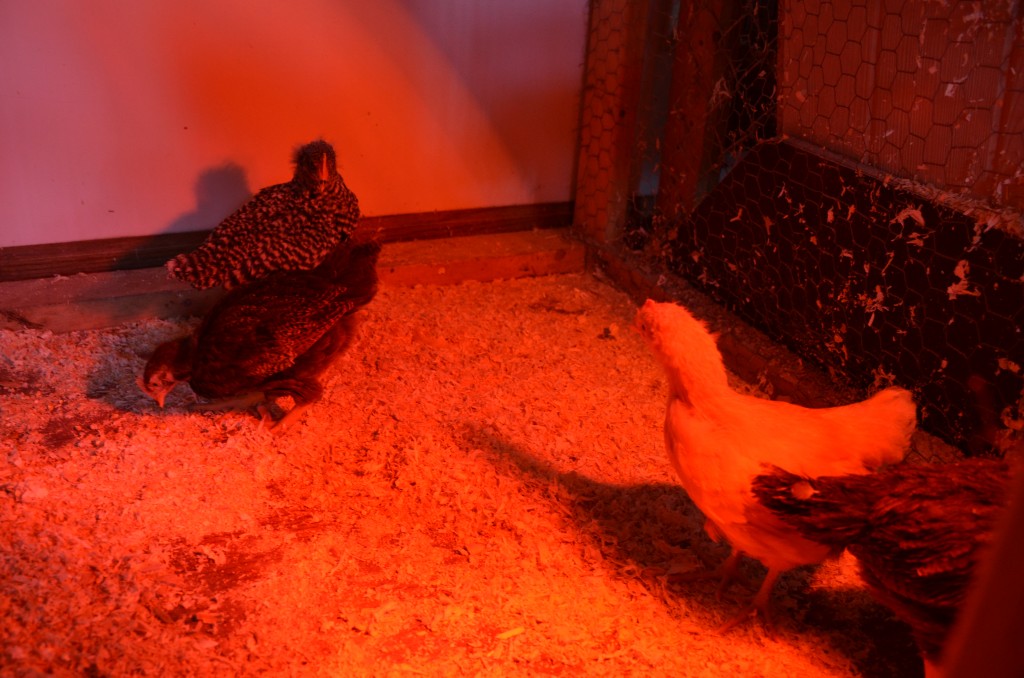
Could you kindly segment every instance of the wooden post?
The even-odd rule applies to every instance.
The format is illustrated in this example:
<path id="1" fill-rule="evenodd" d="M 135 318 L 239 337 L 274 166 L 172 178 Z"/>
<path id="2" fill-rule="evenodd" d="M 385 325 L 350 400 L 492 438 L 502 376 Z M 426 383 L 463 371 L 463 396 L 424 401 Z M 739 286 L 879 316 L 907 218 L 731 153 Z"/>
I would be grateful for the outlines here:
<path id="1" fill-rule="evenodd" d="M 618 238 L 623 231 L 628 204 L 639 173 L 639 158 L 636 149 L 644 79 L 644 63 L 649 41 L 653 39 L 650 27 L 656 12 L 667 4 L 662 0 L 639 2 L 632 0 L 591 0 L 581 113 L 574 221 L 575 232 L 590 243 L 605 244 Z"/>
<path id="2" fill-rule="evenodd" d="M 724 98 L 731 96 L 729 70 L 733 47 L 725 41 L 736 36 L 737 31 L 731 29 L 739 14 L 738 0 L 707 0 L 699 3 L 682 2 L 676 29 L 672 82 L 669 97 L 669 111 L 662 142 L 662 157 L 656 210 L 671 224 L 679 217 L 691 214 L 701 194 L 702 184 L 714 164 L 719 162 L 723 147 L 721 140 L 726 131 Z"/>

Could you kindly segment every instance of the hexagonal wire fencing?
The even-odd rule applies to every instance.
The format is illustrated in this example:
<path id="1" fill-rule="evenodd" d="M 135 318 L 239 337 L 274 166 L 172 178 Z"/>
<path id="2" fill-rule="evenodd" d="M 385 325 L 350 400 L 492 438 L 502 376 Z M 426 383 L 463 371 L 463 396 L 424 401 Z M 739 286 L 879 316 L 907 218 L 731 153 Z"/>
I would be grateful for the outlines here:
<path id="1" fill-rule="evenodd" d="M 575 224 L 595 243 L 647 251 L 751 323 L 847 383 L 867 391 L 892 382 L 912 389 L 919 404 L 922 426 L 971 454 L 1003 454 L 1024 427 L 1024 110 L 1024 29 L 1012 3 L 755 0 L 648 1 L 596 0 L 592 3 L 581 125 Z"/>

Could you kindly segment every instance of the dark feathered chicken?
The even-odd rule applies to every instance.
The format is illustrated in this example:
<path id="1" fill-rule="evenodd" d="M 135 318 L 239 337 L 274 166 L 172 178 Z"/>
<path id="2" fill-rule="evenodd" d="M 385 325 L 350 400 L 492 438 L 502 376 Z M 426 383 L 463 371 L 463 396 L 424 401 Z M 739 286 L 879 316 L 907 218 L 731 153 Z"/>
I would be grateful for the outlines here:
<path id="1" fill-rule="evenodd" d="M 809 539 L 837 547 L 846 547 L 858 560 L 862 575 L 874 596 L 910 625 L 926 663 L 935 664 L 963 601 L 970 581 L 999 517 L 1010 499 L 1009 465 L 1003 460 L 974 459 L 954 464 L 928 465 L 904 464 L 876 474 L 806 478 L 776 468 L 773 473 L 758 476 L 753 483 L 753 493 L 762 504 Z"/>
<path id="2" fill-rule="evenodd" d="M 166 395 L 179 382 L 188 382 L 195 394 L 208 399 L 233 398 L 222 405 L 241 406 L 291 395 L 296 405 L 275 427 L 282 427 L 323 394 L 319 377 L 351 340 L 354 327 L 352 313 L 372 300 L 377 290 L 376 265 L 380 250 L 379 243 L 343 244 L 312 271 L 279 272 L 229 292 L 208 314 L 193 334 L 160 345 L 150 357 L 139 385 L 162 406 Z"/>
<path id="3" fill-rule="evenodd" d="M 309 270 L 316 266 L 353 232 L 360 216 L 357 198 L 348 188 L 337 171 L 335 151 L 326 141 L 318 140 L 302 146 L 294 155 L 295 171 L 291 182 L 265 187 L 217 226 L 202 245 L 190 253 L 178 255 L 165 264 L 171 276 L 202 290 L 222 284 L 228 288 L 249 282 L 279 270 Z"/>

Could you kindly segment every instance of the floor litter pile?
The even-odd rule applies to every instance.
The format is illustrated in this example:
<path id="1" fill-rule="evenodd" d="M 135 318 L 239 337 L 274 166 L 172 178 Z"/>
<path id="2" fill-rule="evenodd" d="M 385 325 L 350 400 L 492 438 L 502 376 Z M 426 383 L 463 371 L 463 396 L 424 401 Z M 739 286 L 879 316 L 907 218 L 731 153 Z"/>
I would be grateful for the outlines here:
<path id="1" fill-rule="evenodd" d="M 778 634 L 770 639 L 756 622 L 722 635 L 715 632 L 753 593 L 740 587 L 719 602 L 714 581 L 685 581 L 677 574 L 717 564 L 727 553 L 705 536 L 702 517 L 674 482 L 664 451 L 662 425 L 667 387 L 662 373 L 630 324 L 636 307 L 626 296 L 592 276 L 582 274 L 451 286 L 386 287 L 365 310 L 357 339 L 325 376 L 325 395 L 295 426 L 276 436 L 253 413 L 192 411 L 193 395 L 180 386 L 161 411 L 135 385 L 143 364 L 156 344 L 190 330 L 195 321 L 145 321 L 107 330 L 60 333 L 0 330 L 0 670 L 4 675 L 303 676 L 915 676 L 921 671 L 908 631 L 868 598 L 847 560 L 786 574 L 776 591 Z M 756 582 L 764 570 L 750 563 L 747 571 Z"/>

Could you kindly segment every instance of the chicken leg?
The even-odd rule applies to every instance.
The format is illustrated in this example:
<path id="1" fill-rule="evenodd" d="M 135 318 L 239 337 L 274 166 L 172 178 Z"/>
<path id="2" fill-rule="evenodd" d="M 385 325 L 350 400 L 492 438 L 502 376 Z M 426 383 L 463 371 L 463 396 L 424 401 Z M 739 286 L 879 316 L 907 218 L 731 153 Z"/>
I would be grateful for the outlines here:
<path id="1" fill-rule="evenodd" d="M 262 391 L 255 391 L 227 398 L 218 399 L 204 403 L 200 402 L 192 406 L 194 410 L 215 412 L 220 411 L 244 411 L 264 401 L 265 397 Z"/>
<path id="2" fill-rule="evenodd" d="M 775 584 L 782 571 L 771 567 L 750 604 L 738 614 L 719 627 L 718 632 L 723 634 L 742 623 L 751 618 L 760 615 L 763 627 L 768 638 L 774 639 L 775 633 L 773 618 L 770 606 L 771 594 Z"/>

